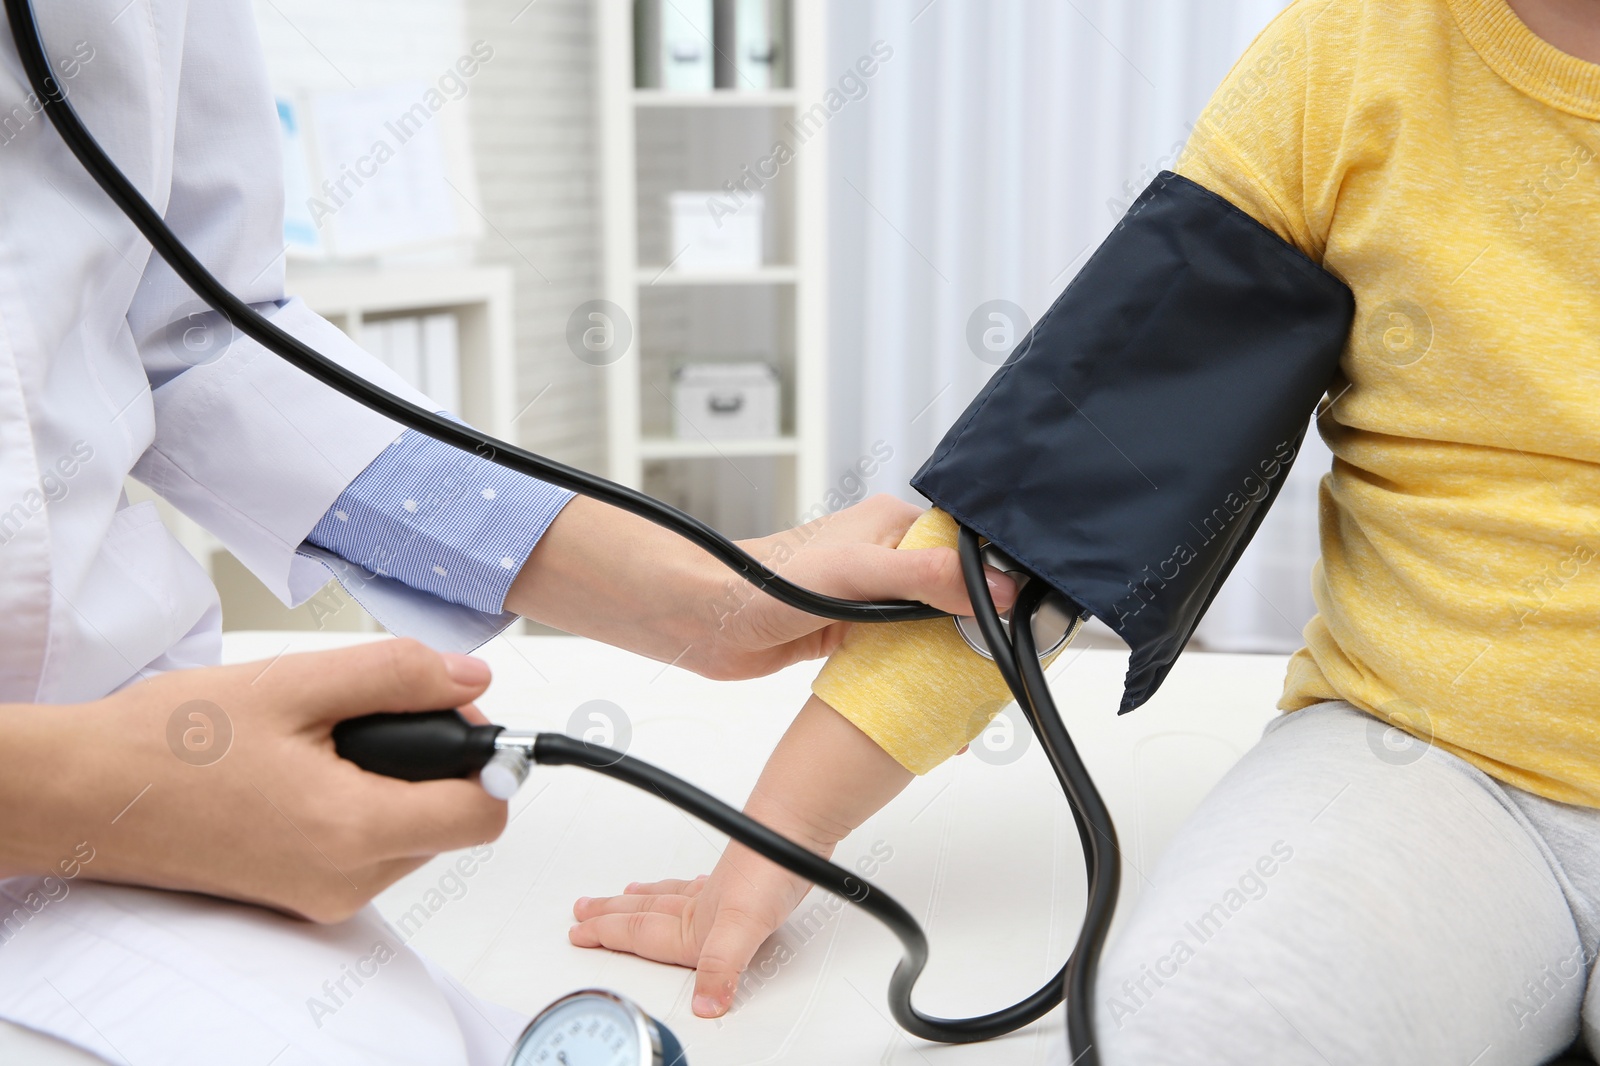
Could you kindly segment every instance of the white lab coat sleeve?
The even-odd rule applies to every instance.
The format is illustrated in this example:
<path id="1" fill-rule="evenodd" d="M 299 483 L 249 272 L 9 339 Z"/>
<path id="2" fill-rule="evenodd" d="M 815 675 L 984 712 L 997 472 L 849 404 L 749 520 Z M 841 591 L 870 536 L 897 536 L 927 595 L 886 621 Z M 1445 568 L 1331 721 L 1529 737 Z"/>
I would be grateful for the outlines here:
<path id="1" fill-rule="evenodd" d="M 404 430 L 333 391 L 226 326 L 157 257 L 152 255 L 127 319 L 153 390 L 155 438 L 133 474 L 209 530 L 285 604 L 298 606 L 328 581 L 330 568 L 302 546 L 306 536 L 351 481 Z M 154 183 L 166 191 L 167 223 L 219 280 L 287 331 L 370 381 L 426 407 L 429 400 L 299 301 L 283 299 L 283 182 L 278 121 L 248 0 L 212 0 L 189 5 L 179 70 L 162 72 L 174 92 L 172 169 Z M 511 619 L 463 610 L 393 582 L 367 577 L 357 596 L 389 629 L 455 650 L 480 644 Z"/>

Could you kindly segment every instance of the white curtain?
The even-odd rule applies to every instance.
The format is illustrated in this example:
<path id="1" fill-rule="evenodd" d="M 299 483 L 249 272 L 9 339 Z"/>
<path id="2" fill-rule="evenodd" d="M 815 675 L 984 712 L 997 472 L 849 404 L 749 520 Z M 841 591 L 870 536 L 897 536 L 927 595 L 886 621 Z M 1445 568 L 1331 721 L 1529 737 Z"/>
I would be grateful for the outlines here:
<path id="1" fill-rule="evenodd" d="M 865 487 L 917 499 L 907 481 L 1004 357 L 968 343 L 973 313 L 989 301 L 1007 301 L 1036 321 L 1154 173 L 1169 166 L 1215 87 L 1256 33 L 1285 5 L 1271 0 L 832 0 L 829 63 L 844 78 L 863 57 L 892 52 L 830 121 L 831 396 L 830 460 L 848 487 L 854 470 L 875 470 Z M 1331 459 L 1313 431 L 1278 502 L 1198 633 L 1208 648 L 1291 651 L 1313 612 L 1308 576 L 1317 554 L 1315 485 Z M 986 308 L 977 329 L 1005 329 L 1005 311 Z"/>

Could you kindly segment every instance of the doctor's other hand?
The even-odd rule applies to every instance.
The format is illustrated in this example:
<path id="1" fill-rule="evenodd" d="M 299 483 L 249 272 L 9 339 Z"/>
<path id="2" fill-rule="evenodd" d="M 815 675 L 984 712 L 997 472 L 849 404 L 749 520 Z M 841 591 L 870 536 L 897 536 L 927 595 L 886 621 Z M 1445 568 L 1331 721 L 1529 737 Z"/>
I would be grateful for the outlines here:
<path id="1" fill-rule="evenodd" d="M 388 640 L 331 651 L 283 656 L 268 662 L 179 670 L 147 679 L 97 701 L 77 705 L 4 707 L 5 735 L 21 741 L 4 759 L 0 799 L 13 816 L 0 844 L 0 867 L 12 872 L 48 872 L 82 840 L 94 849 L 83 875 L 99 880 L 205 893 L 263 905 L 321 922 L 340 921 L 434 854 L 498 837 L 506 822 L 506 803 L 491 799 L 474 780 L 403 782 L 364 771 L 335 755 L 330 729 L 340 720 L 370 713 L 461 707 L 469 717 L 484 720 L 470 703 L 489 686 L 489 668 L 479 659 L 437 653 L 412 640 Z"/>
<path id="2" fill-rule="evenodd" d="M 763 676 L 799 661 L 825 657 L 838 645 L 848 624 L 831 622 L 783 604 L 748 584 L 697 546 L 646 520 L 581 496 L 568 503 L 524 564 L 505 599 L 506 609 L 570 632 L 598 639 L 721 681 Z M 954 548 L 895 549 L 924 510 L 893 497 L 878 495 L 794 529 L 738 544 L 787 579 L 821 593 L 854 600 L 911 600 L 955 614 L 972 613 Z M 988 584 L 1001 611 L 1014 601 L 1015 583 L 991 569 Z"/>

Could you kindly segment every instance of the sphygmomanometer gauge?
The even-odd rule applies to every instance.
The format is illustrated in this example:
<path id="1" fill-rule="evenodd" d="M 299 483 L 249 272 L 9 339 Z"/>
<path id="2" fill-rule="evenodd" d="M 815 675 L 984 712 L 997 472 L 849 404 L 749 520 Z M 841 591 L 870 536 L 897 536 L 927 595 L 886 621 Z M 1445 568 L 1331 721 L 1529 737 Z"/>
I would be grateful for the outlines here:
<path id="1" fill-rule="evenodd" d="M 509 1066 L 687 1066 L 681 1046 L 672 1032 L 631 1001 L 607 990 L 587 989 L 562 997 L 539 1013 L 519 1037 Z"/>

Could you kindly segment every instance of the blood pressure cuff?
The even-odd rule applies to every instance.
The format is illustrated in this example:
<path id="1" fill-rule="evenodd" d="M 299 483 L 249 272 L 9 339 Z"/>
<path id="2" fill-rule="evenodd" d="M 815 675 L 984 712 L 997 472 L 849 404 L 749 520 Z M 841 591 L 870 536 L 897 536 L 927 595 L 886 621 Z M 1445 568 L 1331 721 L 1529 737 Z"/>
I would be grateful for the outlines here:
<path id="1" fill-rule="evenodd" d="M 1121 635 L 1132 649 L 1120 714 L 1142 705 L 1156 691 L 1273 502 L 1297 454 L 1310 418 L 1338 367 L 1354 313 L 1354 295 L 1341 281 L 1225 199 L 1178 175 L 1162 172 L 1016 349 L 912 480 L 918 491 Z"/>

